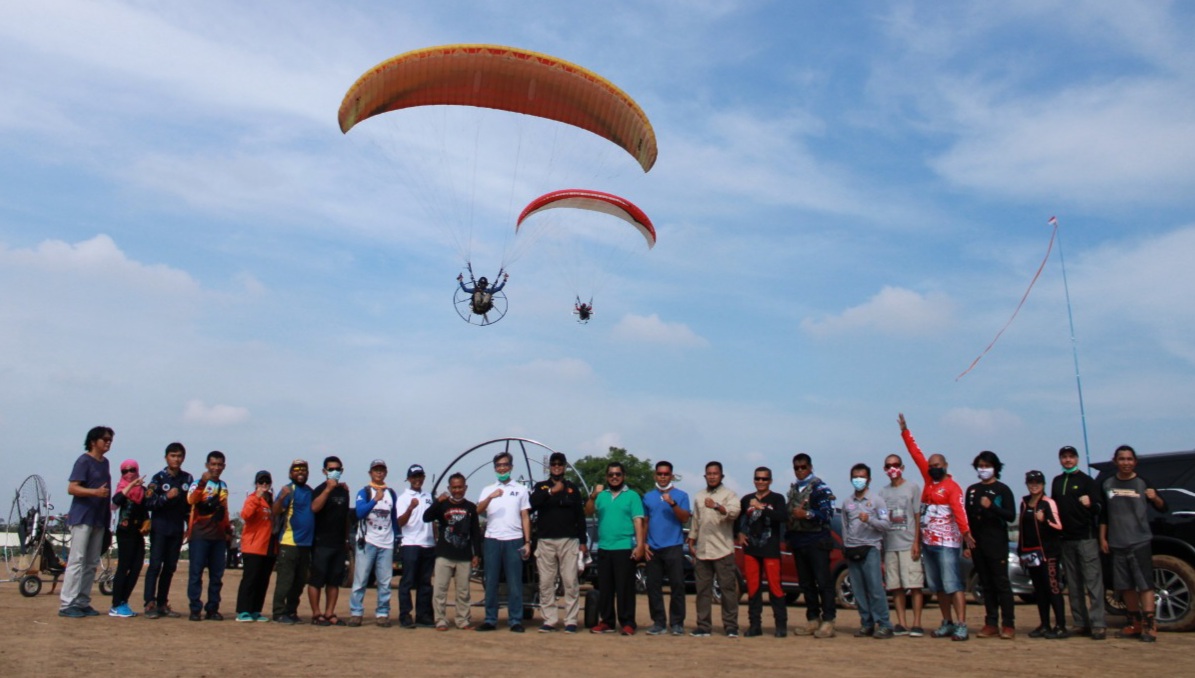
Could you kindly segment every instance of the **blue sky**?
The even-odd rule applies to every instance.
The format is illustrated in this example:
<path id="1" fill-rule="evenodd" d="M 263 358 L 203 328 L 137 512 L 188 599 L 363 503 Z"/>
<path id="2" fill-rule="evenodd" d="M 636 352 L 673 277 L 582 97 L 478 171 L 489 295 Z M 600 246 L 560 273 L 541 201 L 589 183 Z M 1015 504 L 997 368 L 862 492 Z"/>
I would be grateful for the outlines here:
<path id="1" fill-rule="evenodd" d="M 233 489 L 247 489 L 258 467 L 281 473 L 292 458 L 340 454 L 357 484 L 372 457 L 439 470 L 458 452 L 490 438 L 525 435 L 577 457 L 619 445 L 642 457 L 672 460 L 695 488 L 705 460 L 722 459 L 733 487 L 746 489 L 752 467 L 767 463 L 784 479 L 791 454 L 805 450 L 832 485 L 844 485 L 851 464 L 901 449 L 895 417 L 902 410 L 925 450 L 946 453 L 958 478 L 970 482 L 970 459 L 983 448 L 1000 453 L 1015 491 L 1029 467 L 1054 472 L 1058 446 L 1083 443 L 1062 278 L 1056 250 L 1017 320 L 971 374 L 954 380 L 1007 320 L 1046 251 L 1051 214 L 1061 221 L 1093 460 L 1128 442 L 1142 453 L 1189 449 L 1195 389 L 1195 48 L 1195 10 L 1181 3 L 1033 2 L 977 3 L 650 2 L 609 2 L 600 12 L 573 3 L 255 3 L 41 2 L 10 5 L 0 26 L 0 378 L 0 452 L 8 488 L 30 473 L 42 474 L 63 506 L 67 473 L 88 428 L 102 422 L 118 431 L 112 457 L 156 467 L 167 442 L 184 441 L 196 471 L 208 449 L 225 450 Z M 625 154 L 592 149 L 592 135 L 570 135 L 559 175 L 527 183 L 546 191 L 580 181 L 630 197 L 653 218 L 660 240 L 651 253 L 634 250 L 609 273 L 588 327 L 573 322 L 572 296 L 546 240 L 532 243 L 511 267 L 509 315 L 491 328 L 469 327 L 449 303 L 462 260 L 452 232 L 429 213 L 453 201 L 412 187 L 439 178 L 435 144 L 396 115 L 341 135 L 335 115 L 346 90 L 367 67 L 414 48 L 458 42 L 509 44 L 573 61 L 610 78 L 639 102 L 656 127 L 660 160 L 646 176 Z M 480 158 L 469 243 L 481 275 L 496 267 L 513 227 L 510 172 L 489 128 L 487 141 L 462 145 Z"/>

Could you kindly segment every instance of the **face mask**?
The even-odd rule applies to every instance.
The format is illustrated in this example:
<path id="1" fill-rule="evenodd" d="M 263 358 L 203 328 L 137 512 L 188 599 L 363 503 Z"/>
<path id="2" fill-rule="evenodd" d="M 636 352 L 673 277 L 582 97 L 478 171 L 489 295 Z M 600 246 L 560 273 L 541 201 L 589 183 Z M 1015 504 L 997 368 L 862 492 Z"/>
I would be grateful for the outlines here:
<path id="1" fill-rule="evenodd" d="M 855 477 L 851 479 L 851 483 L 855 490 L 860 492 L 866 489 L 869 482 L 867 478 Z"/>
<path id="2" fill-rule="evenodd" d="M 550 474 L 550 479 L 554 482 L 558 482 L 562 480 L 563 480 L 564 476 L 563 474 L 558 475 L 554 474 Z"/>
<path id="3" fill-rule="evenodd" d="M 497 474 L 497 478 L 499 482 L 505 483 L 509 481 L 511 477 L 510 471 L 505 473 L 501 473 Z"/>
<path id="4" fill-rule="evenodd" d="M 331 471 L 327 473 L 328 478 L 335 481 L 339 481 L 343 472 L 340 469 Z"/>
<path id="5" fill-rule="evenodd" d="M 931 478 L 934 482 L 939 482 L 945 478 L 947 474 L 946 468 L 935 467 L 929 468 L 929 474 Z"/>
<path id="6" fill-rule="evenodd" d="M 991 479 L 994 475 L 995 471 L 993 468 L 976 468 L 977 475 L 980 480 L 987 480 Z"/>
<path id="7" fill-rule="evenodd" d="M 656 488 L 661 492 L 666 492 L 674 487 L 674 483 L 671 481 L 666 485 L 660 485 L 657 481 Z"/>
<path id="8" fill-rule="evenodd" d="M 903 469 L 896 467 L 894 468 L 889 468 L 885 469 L 886 474 L 893 480 L 897 479 L 901 477 L 903 473 Z"/>
<path id="9" fill-rule="evenodd" d="M 1069 469 L 1064 467 L 1062 470 L 1065 475 L 1073 474 L 1079 470 L 1079 466 L 1077 465 L 1074 467 Z"/>

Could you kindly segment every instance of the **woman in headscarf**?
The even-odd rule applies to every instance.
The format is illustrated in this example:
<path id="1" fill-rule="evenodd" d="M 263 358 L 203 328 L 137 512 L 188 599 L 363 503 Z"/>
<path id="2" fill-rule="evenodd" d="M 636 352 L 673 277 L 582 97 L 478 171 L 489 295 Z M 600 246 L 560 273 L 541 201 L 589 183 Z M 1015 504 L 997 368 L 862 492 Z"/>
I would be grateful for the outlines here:
<path id="1" fill-rule="evenodd" d="M 135 588 L 140 575 L 145 553 L 144 528 L 149 515 L 144 503 L 145 496 L 144 477 L 140 475 L 138 462 L 128 458 L 120 464 L 121 476 L 111 500 L 117 516 L 115 535 L 117 545 L 118 559 L 113 585 L 112 605 L 108 615 L 112 617 L 130 618 L 138 615 L 128 605 L 129 597 Z"/>

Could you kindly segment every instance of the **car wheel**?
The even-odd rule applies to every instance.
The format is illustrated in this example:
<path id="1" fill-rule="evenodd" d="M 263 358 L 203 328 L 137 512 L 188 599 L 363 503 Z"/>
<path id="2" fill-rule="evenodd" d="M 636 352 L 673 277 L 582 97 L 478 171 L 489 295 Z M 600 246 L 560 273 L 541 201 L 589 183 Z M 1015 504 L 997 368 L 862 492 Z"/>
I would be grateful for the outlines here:
<path id="1" fill-rule="evenodd" d="M 1153 555 L 1157 623 L 1160 630 L 1173 631 L 1188 631 L 1195 628 L 1195 567 L 1178 557 L 1167 555 Z"/>
<path id="2" fill-rule="evenodd" d="M 835 583 L 836 601 L 837 607 L 844 609 L 856 609 L 856 604 L 848 568 L 843 566 L 836 577 Z"/>

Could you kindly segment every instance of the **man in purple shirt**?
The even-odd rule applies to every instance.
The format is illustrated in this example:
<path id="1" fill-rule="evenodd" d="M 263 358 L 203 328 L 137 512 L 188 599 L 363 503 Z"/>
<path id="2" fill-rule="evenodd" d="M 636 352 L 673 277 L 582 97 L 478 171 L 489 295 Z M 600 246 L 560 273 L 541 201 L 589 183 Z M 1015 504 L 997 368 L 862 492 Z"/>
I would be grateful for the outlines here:
<path id="1" fill-rule="evenodd" d="M 110 427 L 96 426 L 87 433 L 84 446 L 86 452 L 77 459 L 69 477 L 68 493 L 73 497 L 68 519 L 71 535 L 71 548 L 60 599 L 59 616 L 74 618 L 100 615 L 92 606 L 90 594 L 103 549 L 103 543 L 111 515 L 109 500 L 111 492 L 111 481 L 109 463 L 105 457 L 111 447 L 114 433 Z"/>

